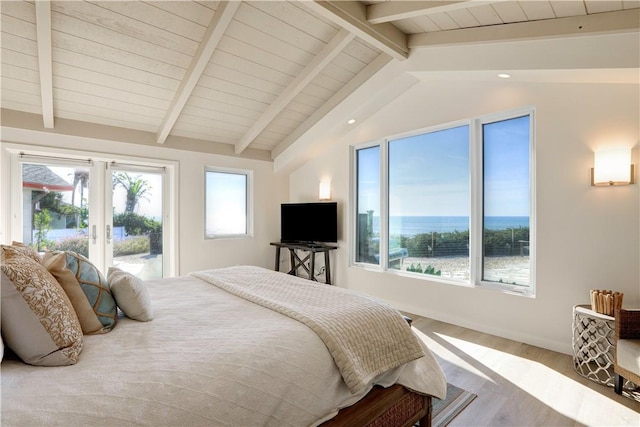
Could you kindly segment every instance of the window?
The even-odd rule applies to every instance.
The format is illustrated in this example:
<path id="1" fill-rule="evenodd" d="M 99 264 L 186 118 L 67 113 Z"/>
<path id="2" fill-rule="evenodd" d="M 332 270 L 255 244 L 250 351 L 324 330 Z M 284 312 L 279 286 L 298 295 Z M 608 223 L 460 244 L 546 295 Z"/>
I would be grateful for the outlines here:
<path id="1" fill-rule="evenodd" d="M 238 171 L 207 167 L 205 175 L 205 234 L 207 238 L 235 237 L 248 236 L 252 235 L 251 207 L 250 199 L 252 184 L 252 175 L 250 171 Z"/>
<path id="2" fill-rule="evenodd" d="M 379 264 L 380 250 L 379 244 L 380 234 L 380 161 L 380 146 L 364 148 L 357 151 L 356 177 L 357 185 L 356 249 L 356 262 Z"/>
<path id="3" fill-rule="evenodd" d="M 530 150 L 530 115 L 486 123 L 482 123 L 483 156 L 483 237 L 482 242 L 483 246 L 482 279 L 489 282 L 506 283 L 519 286 L 528 286 L 530 282 L 529 254 L 530 250 L 530 170 L 529 166 Z"/>
<path id="4" fill-rule="evenodd" d="M 520 293 L 533 294 L 534 282 L 531 276 L 533 259 L 532 207 L 533 193 L 532 179 L 533 143 L 532 139 L 533 111 L 529 110 L 488 118 L 478 118 L 354 148 L 354 186 L 356 199 L 354 264 L 362 266 L 374 266 L 385 271 L 400 272 L 442 281 L 491 287 Z"/>
<path id="5" fill-rule="evenodd" d="M 405 266 L 409 271 L 458 279 L 469 280 L 469 167 L 469 126 L 465 125 L 388 141 L 388 183 L 389 205 L 388 268 L 400 270 Z M 460 262 L 453 263 L 434 261 L 454 257 L 461 258 Z"/>

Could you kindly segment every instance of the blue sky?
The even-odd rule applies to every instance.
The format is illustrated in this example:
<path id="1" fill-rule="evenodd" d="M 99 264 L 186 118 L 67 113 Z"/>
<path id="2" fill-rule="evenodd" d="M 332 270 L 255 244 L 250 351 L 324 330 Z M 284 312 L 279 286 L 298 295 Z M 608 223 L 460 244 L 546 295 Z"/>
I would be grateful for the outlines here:
<path id="1" fill-rule="evenodd" d="M 469 181 L 469 127 L 466 125 L 439 131 L 389 141 L 389 215 L 394 216 L 468 216 L 470 192 Z M 485 149 L 484 179 L 485 185 L 485 215 L 490 216 L 529 216 L 529 116 L 517 118 L 484 125 Z M 379 214 L 379 147 L 359 150 L 359 162 L 358 181 L 360 198 L 358 202 L 359 213 L 372 208 L 374 215 Z"/>
<path id="2" fill-rule="evenodd" d="M 358 150 L 358 213 L 364 213 L 370 210 L 374 210 L 374 216 L 379 214 L 380 199 L 379 195 L 380 191 L 380 164 L 379 160 L 380 156 L 380 147 L 375 147 Z"/>
<path id="3" fill-rule="evenodd" d="M 246 203 L 247 181 L 247 176 L 243 174 L 208 171 L 206 174 L 206 234 L 211 235 L 234 234 L 243 234 L 247 232 L 246 228 L 247 224 L 247 207 Z"/>
<path id="4" fill-rule="evenodd" d="M 484 208 L 486 216 L 529 216 L 530 207 L 529 194 L 529 115 L 508 120 L 484 125 L 484 171 L 485 193 Z"/>
<path id="5" fill-rule="evenodd" d="M 469 126 L 461 126 L 455 128 L 389 141 L 389 182 L 390 194 L 389 211 L 391 216 L 468 216 L 469 209 Z"/>

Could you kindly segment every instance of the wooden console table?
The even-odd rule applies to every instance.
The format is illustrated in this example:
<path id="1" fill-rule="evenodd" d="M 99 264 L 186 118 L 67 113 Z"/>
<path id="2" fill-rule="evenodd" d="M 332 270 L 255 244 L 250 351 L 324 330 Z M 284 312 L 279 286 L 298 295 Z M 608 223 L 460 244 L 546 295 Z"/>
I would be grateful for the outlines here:
<path id="1" fill-rule="evenodd" d="M 289 250 L 290 256 L 290 269 L 287 274 L 297 276 L 298 268 L 302 268 L 307 272 L 309 280 L 317 281 L 315 274 L 315 257 L 316 253 L 324 253 L 325 263 L 325 273 L 326 283 L 331 285 L 330 257 L 329 252 L 338 248 L 337 246 L 314 244 L 292 243 L 272 242 L 271 245 L 276 247 L 275 264 L 275 271 L 279 271 L 280 259 L 280 254 L 281 248 L 285 248 Z M 296 249 L 308 253 L 303 259 L 296 253 Z"/>

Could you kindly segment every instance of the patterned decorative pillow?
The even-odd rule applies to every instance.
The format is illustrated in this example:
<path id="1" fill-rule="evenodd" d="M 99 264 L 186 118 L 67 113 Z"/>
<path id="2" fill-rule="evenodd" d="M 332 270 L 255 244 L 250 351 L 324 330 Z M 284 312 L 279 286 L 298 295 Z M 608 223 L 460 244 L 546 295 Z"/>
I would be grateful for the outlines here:
<path id="1" fill-rule="evenodd" d="M 117 324 L 117 306 L 111 292 L 107 281 L 100 271 L 86 258 L 80 254 L 70 251 L 65 251 L 66 259 L 66 266 L 75 276 L 87 298 L 96 316 L 103 326 L 102 332 L 109 332 Z"/>
<path id="2" fill-rule="evenodd" d="M 30 258 L 39 263 L 42 261 L 37 251 L 33 248 L 20 242 L 13 241 L 11 246 L 3 245 L 2 244 L 2 248 L 9 247 Z"/>
<path id="3" fill-rule="evenodd" d="M 48 252 L 45 253 L 42 264 L 54 277 L 62 287 L 69 299 L 78 317 L 84 334 L 94 334 L 108 332 L 96 315 L 93 308 L 73 272 L 67 268 L 67 256 L 65 252 Z"/>
<path id="4" fill-rule="evenodd" d="M 44 266 L 11 247 L 3 247 L 0 256 L 1 272 L 1 322 L 2 336 L 7 345 L 25 362 L 32 365 L 51 366 L 71 365 L 76 363 L 83 346 L 83 336 L 81 326 L 70 302 L 60 285 Z"/>
<path id="5" fill-rule="evenodd" d="M 129 318 L 140 321 L 149 321 L 153 319 L 153 312 L 151 304 L 151 297 L 145 284 L 142 280 L 131 274 L 115 267 L 110 267 L 107 276 L 110 288 L 115 298 L 117 305 L 124 313 Z"/>

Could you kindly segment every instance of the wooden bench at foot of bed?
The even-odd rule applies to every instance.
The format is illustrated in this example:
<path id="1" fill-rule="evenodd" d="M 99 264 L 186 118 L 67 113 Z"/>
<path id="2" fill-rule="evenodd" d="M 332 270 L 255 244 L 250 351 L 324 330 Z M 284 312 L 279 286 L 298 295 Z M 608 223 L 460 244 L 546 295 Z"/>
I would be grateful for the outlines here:
<path id="1" fill-rule="evenodd" d="M 362 399 L 352 406 L 340 410 L 337 416 L 321 425 L 324 427 L 353 427 L 357 426 L 378 427 L 410 427 L 420 420 L 420 427 L 431 427 L 431 414 L 432 408 L 430 396 L 424 396 L 410 391 L 398 384 L 386 388 L 376 386 Z"/>

